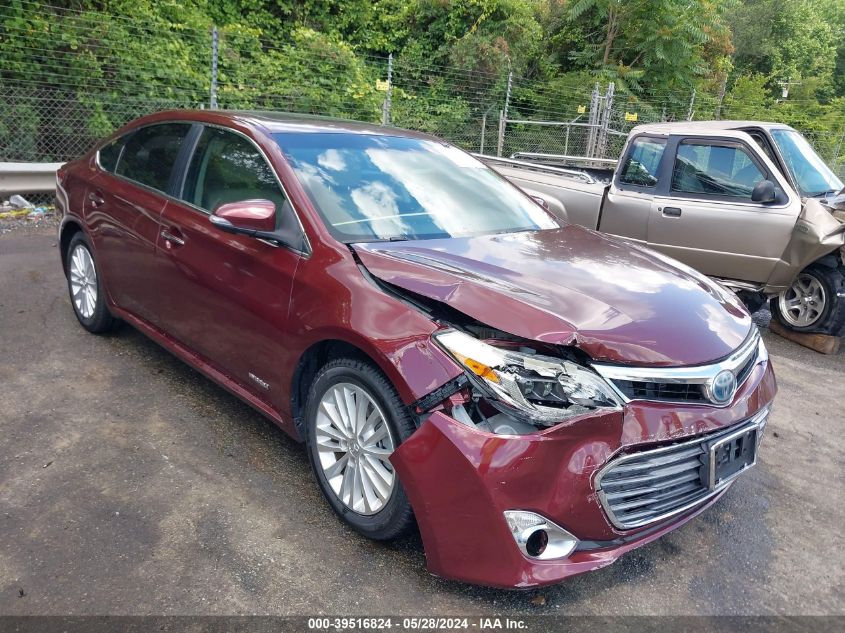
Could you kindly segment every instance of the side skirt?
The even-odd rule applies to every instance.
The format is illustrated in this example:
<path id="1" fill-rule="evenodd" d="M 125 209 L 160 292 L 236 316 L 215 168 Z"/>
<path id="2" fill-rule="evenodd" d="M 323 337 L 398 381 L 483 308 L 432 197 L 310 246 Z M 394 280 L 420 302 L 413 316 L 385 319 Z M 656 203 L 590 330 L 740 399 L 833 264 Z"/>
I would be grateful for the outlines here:
<path id="1" fill-rule="evenodd" d="M 302 442 L 302 438 L 298 434 L 292 422 L 284 419 L 276 410 L 252 394 L 238 383 L 212 365 L 201 356 L 195 353 L 175 339 L 169 336 L 160 329 L 133 315 L 111 304 L 109 307 L 113 315 L 127 322 L 149 338 L 181 360 L 271 420 L 295 440 Z"/>

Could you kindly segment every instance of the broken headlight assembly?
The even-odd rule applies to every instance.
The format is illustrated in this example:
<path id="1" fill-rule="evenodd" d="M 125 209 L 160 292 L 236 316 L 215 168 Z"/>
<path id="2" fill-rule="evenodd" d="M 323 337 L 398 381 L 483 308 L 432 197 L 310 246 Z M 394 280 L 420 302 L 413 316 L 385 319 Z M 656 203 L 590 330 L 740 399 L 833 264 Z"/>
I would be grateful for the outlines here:
<path id="1" fill-rule="evenodd" d="M 498 347 L 464 332 L 456 330 L 445 330 L 434 335 L 434 340 L 464 368 L 474 387 L 493 407 L 509 416 L 536 426 L 548 427 L 575 416 L 599 409 L 621 409 L 622 400 L 605 380 L 586 367 L 572 360 L 543 355 L 528 347 Z"/>

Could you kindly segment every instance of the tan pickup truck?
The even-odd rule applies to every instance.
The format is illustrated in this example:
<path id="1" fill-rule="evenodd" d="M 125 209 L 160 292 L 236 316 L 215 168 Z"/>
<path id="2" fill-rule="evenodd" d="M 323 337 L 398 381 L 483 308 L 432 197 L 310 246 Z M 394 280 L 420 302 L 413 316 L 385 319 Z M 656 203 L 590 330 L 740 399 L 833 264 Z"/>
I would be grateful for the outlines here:
<path id="1" fill-rule="evenodd" d="M 721 281 L 740 295 L 753 312 L 768 298 L 774 318 L 793 330 L 838 334 L 845 328 L 845 207 L 842 183 L 799 133 L 785 125 L 755 122 L 717 121 L 650 124 L 636 127 L 631 131 L 616 170 L 605 181 L 588 172 L 549 166 L 555 157 L 537 154 L 532 161 L 484 157 L 489 165 L 532 195 L 543 199 L 550 209 L 571 222 L 642 243 Z"/>

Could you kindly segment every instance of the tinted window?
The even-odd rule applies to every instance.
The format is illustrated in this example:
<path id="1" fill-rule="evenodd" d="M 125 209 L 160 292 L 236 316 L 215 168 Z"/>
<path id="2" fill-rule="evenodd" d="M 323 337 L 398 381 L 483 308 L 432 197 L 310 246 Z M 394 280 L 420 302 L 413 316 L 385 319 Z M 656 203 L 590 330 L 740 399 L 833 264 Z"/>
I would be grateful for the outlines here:
<path id="1" fill-rule="evenodd" d="M 115 173 L 161 191 L 166 191 L 172 169 L 176 161 L 181 144 L 190 128 L 190 124 L 176 123 L 168 123 L 142 128 L 129 137 Z"/>
<path id="2" fill-rule="evenodd" d="M 657 184 L 659 166 L 666 146 L 666 139 L 643 137 L 638 137 L 633 142 L 619 176 L 619 182 L 639 186 L 652 187 Z"/>
<path id="3" fill-rule="evenodd" d="M 198 207 L 210 211 L 225 203 L 254 199 L 266 199 L 276 203 L 277 210 L 282 209 L 286 201 L 271 167 L 251 142 L 238 134 L 216 128 L 205 128 L 200 139 L 189 168 L 184 188 L 183 199 Z"/>
<path id="4" fill-rule="evenodd" d="M 721 145 L 704 142 L 683 142 L 678 147 L 677 156 L 673 171 L 672 190 L 678 192 L 724 196 L 750 199 L 754 186 L 766 177 L 743 147 L 736 145 Z"/>
<path id="5" fill-rule="evenodd" d="M 432 140 L 378 135 L 329 133 L 303 133 L 299 134 L 276 134 L 275 138 L 290 161 L 298 178 L 328 227 L 338 239 L 351 242 L 399 239 L 419 239 L 475 235 L 488 233 L 536 230 L 559 227 L 553 218 L 537 204 L 475 158 L 447 144 Z"/>
<path id="6" fill-rule="evenodd" d="M 110 143 L 99 150 L 98 162 L 102 169 L 113 173 L 115 169 L 121 151 L 123 147 L 124 139 L 120 138 Z"/>

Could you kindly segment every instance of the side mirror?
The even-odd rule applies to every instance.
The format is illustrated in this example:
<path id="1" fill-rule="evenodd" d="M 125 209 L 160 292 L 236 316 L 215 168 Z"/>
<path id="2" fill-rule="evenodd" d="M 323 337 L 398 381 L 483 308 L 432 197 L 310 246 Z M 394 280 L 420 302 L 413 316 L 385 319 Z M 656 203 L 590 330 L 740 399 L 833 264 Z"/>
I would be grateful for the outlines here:
<path id="1" fill-rule="evenodd" d="M 211 223 L 221 230 L 231 233 L 261 237 L 265 237 L 275 231 L 276 216 L 276 208 L 273 202 L 263 199 L 253 199 L 222 204 L 218 206 L 210 217 Z"/>
<path id="2" fill-rule="evenodd" d="M 771 203 L 776 201 L 776 192 L 774 183 L 769 180 L 762 180 L 756 184 L 752 192 L 751 198 L 752 202 L 764 204 Z"/>

